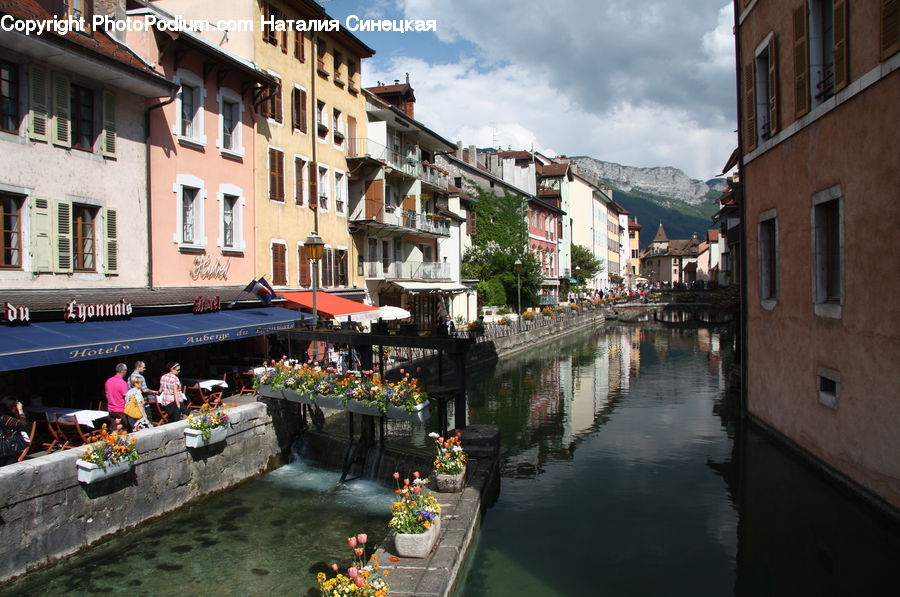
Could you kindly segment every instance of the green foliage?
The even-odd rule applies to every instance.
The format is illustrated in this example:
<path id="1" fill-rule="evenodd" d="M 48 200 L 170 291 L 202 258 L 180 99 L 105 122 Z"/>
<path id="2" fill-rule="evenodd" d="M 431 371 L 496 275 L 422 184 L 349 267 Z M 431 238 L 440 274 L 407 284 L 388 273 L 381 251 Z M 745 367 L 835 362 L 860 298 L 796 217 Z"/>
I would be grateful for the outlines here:
<path id="1" fill-rule="evenodd" d="M 576 286 L 580 287 L 585 286 L 586 282 L 591 279 L 597 274 L 604 271 L 602 260 L 596 259 L 588 248 L 574 243 L 571 248 L 571 269 L 573 277 L 576 279 Z"/>
<path id="2" fill-rule="evenodd" d="M 477 286 L 479 292 L 482 298 L 483 303 L 491 305 L 506 305 L 506 293 L 502 281 L 497 277 L 493 277 L 479 282 Z"/>
<path id="3" fill-rule="evenodd" d="M 642 250 L 650 245 L 661 220 L 670 239 L 688 239 L 695 231 L 701 239 L 705 238 L 705 231 L 714 227 L 711 217 L 718 209 L 718 203 L 713 201 L 696 206 L 689 205 L 684 202 L 639 191 L 627 192 L 614 190 L 613 195 L 614 200 L 624 206 L 632 216 L 636 216 L 642 227 L 641 231 L 640 246 Z"/>

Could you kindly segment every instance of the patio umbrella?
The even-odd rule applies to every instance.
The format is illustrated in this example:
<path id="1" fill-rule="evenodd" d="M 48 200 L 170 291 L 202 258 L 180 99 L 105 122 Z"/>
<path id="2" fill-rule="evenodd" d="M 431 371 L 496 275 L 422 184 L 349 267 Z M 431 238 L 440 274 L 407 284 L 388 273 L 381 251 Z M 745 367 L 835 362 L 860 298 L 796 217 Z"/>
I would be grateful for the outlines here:
<path id="1" fill-rule="evenodd" d="M 379 307 L 380 311 L 379 317 L 385 321 L 390 320 L 404 319 L 410 317 L 411 313 L 408 311 L 399 307 L 393 306 L 383 306 Z"/>

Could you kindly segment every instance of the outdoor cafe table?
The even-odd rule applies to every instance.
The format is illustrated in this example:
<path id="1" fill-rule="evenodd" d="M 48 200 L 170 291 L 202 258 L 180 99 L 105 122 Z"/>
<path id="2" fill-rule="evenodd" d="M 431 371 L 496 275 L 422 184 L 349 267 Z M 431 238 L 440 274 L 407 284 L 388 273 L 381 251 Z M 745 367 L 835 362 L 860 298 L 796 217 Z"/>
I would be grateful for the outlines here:
<path id="1" fill-rule="evenodd" d="M 31 406 L 26 409 L 29 412 L 41 414 L 55 414 L 61 422 L 76 422 L 80 425 L 92 428 L 95 428 L 95 421 L 110 416 L 107 411 L 46 406 Z"/>
<path id="2" fill-rule="evenodd" d="M 228 383 L 222 379 L 210 379 L 188 378 L 180 378 L 183 385 L 188 387 L 197 386 L 206 391 L 213 391 L 217 388 L 221 388 L 228 389 Z"/>

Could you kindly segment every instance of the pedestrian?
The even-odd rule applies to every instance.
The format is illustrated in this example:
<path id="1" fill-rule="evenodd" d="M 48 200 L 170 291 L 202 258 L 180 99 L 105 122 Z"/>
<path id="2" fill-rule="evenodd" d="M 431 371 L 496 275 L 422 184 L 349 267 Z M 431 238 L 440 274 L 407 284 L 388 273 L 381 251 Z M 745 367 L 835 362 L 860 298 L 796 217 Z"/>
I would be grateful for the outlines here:
<path id="1" fill-rule="evenodd" d="M 127 366 L 123 363 L 118 363 L 115 367 L 115 374 L 105 381 L 105 392 L 108 412 L 112 430 L 119 430 L 127 427 L 127 420 L 124 413 L 125 405 L 125 395 L 128 391 L 128 385 L 124 379 L 127 372 Z"/>
<path id="2" fill-rule="evenodd" d="M 445 323 L 447 330 L 448 336 L 452 337 L 456 337 L 456 328 L 455 324 L 448 314 L 445 318 Z"/>
<path id="3" fill-rule="evenodd" d="M 144 404 L 145 402 L 142 386 L 143 377 L 132 375 L 129 379 L 130 388 L 125 396 L 125 413 L 128 418 L 128 422 L 132 430 L 137 431 L 150 428 L 152 426 L 147 416 Z"/>
<path id="4" fill-rule="evenodd" d="M 172 362 L 166 365 L 167 373 L 162 376 L 160 380 L 160 387 L 158 395 L 158 402 L 164 408 L 170 422 L 180 421 L 182 411 L 186 403 L 178 375 L 181 369 L 180 363 Z"/>
<path id="5" fill-rule="evenodd" d="M 31 438 L 26 439 L 24 432 L 28 424 L 21 401 L 6 396 L 0 403 L 0 465 L 8 464 L 16 461 L 21 453 L 30 443 Z"/>
<path id="6" fill-rule="evenodd" d="M 137 387 L 141 389 L 141 391 L 144 396 L 151 395 L 157 395 L 158 391 L 150 389 L 147 385 L 145 378 L 143 374 L 146 369 L 146 364 L 141 360 L 135 362 L 133 371 L 129 377 L 128 382 L 131 387 L 135 387 L 135 380 L 137 380 Z"/>

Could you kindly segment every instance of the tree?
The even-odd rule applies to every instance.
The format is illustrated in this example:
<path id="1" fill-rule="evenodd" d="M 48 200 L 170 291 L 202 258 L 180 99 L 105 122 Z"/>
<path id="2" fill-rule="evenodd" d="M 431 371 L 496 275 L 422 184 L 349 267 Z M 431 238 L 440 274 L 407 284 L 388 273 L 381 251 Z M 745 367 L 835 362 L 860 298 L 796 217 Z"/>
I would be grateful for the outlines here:
<path id="1" fill-rule="evenodd" d="M 462 274 L 466 277 L 480 280 L 479 289 L 482 299 L 490 302 L 495 300 L 513 308 L 517 306 L 517 282 L 514 264 L 518 258 L 523 263 L 520 275 L 522 302 L 523 306 L 536 304 L 541 281 L 540 267 L 535 257 L 527 249 L 527 226 L 524 215 L 524 197 L 505 191 L 501 196 L 479 189 L 474 207 L 477 221 L 477 230 L 473 238 L 473 244 L 463 257 Z"/>
<path id="2" fill-rule="evenodd" d="M 596 275 L 604 270 L 602 260 L 595 258 L 588 248 L 580 245 L 573 244 L 571 248 L 571 260 L 572 272 L 578 286 L 585 286 L 588 280 L 593 279 Z"/>

